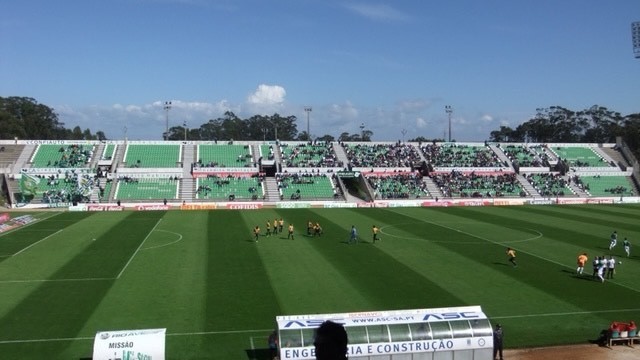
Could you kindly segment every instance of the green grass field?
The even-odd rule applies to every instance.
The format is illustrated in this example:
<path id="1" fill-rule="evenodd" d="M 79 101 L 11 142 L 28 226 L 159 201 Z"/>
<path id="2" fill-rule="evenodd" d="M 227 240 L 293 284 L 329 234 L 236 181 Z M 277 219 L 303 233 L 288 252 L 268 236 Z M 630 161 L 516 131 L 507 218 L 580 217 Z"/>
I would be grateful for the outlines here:
<path id="1" fill-rule="evenodd" d="M 167 328 L 166 349 L 167 359 L 268 359 L 265 342 L 277 315 L 481 305 L 491 319 L 504 325 L 506 347 L 523 347 L 589 342 L 612 321 L 640 320 L 640 256 L 624 257 L 620 240 L 627 236 L 633 245 L 640 245 L 640 205 L 597 206 L 547 206 L 438 208 L 247 210 L 73 213 L 35 212 L 40 221 L 0 236 L 0 353 L 6 359 L 78 359 L 91 357 L 93 338 L 97 331 L 126 329 Z M 603 283 L 590 279 L 592 256 L 608 255 L 609 234 L 617 229 L 620 241 L 614 252 L 622 261 L 614 280 Z M 252 227 L 280 217 L 296 225 L 296 240 L 286 240 L 286 234 L 260 238 L 258 243 L 253 242 Z M 576 256 L 586 250 L 590 260 L 583 277 L 575 276 Z M 319 221 L 325 231 L 323 237 L 306 237 L 307 220 Z M 519 266 L 513 269 L 504 253 L 507 246 L 517 249 Z M 356 245 L 347 245 L 351 224 L 356 225 L 363 241 Z M 382 228 L 381 242 L 371 245 L 370 230 L 373 223 Z"/>

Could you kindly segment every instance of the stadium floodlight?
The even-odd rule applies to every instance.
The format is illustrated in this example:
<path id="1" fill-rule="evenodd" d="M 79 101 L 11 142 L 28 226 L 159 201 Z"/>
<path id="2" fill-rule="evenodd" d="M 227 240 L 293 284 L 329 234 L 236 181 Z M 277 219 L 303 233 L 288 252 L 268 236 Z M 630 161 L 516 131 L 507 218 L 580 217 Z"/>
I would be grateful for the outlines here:
<path id="1" fill-rule="evenodd" d="M 163 108 L 165 111 L 166 129 L 164 137 L 164 140 L 167 141 L 169 137 L 169 110 L 170 110 L 172 106 L 172 102 L 170 101 L 165 101 L 164 104 Z"/>
<path id="2" fill-rule="evenodd" d="M 452 107 L 450 105 L 446 105 L 445 107 L 445 111 L 448 115 L 448 140 L 450 143 L 452 139 L 451 132 L 451 115 L 453 111 Z"/>
<path id="3" fill-rule="evenodd" d="M 640 58 L 640 21 L 638 22 L 633 22 L 632 25 L 632 40 L 634 56 L 636 58 Z"/>
<path id="4" fill-rule="evenodd" d="M 307 135 L 309 139 L 310 140 L 311 140 L 310 129 L 310 123 L 309 119 L 312 108 L 311 106 L 305 106 L 304 109 L 307 115 Z"/>

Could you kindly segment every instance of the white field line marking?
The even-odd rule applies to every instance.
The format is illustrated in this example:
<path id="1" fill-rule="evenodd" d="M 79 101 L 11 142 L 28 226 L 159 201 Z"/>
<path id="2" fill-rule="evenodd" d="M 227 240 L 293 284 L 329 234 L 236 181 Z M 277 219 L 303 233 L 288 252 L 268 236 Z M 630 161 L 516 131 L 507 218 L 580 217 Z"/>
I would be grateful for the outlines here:
<path id="1" fill-rule="evenodd" d="M 244 330 L 222 331 L 197 332 L 177 333 L 171 334 L 167 333 L 166 336 L 200 336 L 209 335 L 240 334 L 249 333 L 266 332 L 264 333 L 273 331 L 273 329 L 256 329 L 252 330 Z M 75 341 L 82 340 L 92 340 L 96 337 L 73 337 L 69 338 L 59 338 L 37 339 L 11 340 L 0 340 L 0 344 L 28 343 L 49 342 Z"/>
<path id="2" fill-rule="evenodd" d="M 640 311 L 640 307 L 636 309 L 613 309 L 589 311 L 565 312 L 556 313 L 536 314 L 515 315 L 509 316 L 494 316 L 490 319 L 502 319 L 525 318 L 541 316 L 551 317 L 552 316 L 557 316 L 561 317 L 566 316 L 584 315 L 605 313 L 622 312 L 636 312 Z M 193 336 L 214 335 L 239 334 L 265 332 L 270 332 L 274 329 L 252 329 L 250 330 L 213 331 L 211 331 L 176 333 L 167 333 L 166 336 Z M 0 344 L 25 343 L 48 342 L 73 341 L 82 340 L 93 340 L 95 337 L 77 337 L 73 338 L 60 338 L 38 339 L 12 340 L 0 340 Z"/>
<path id="3" fill-rule="evenodd" d="M 161 217 L 143 240 L 138 247 L 134 253 L 133 253 L 128 261 L 117 276 L 116 279 L 119 279 L 124 272 L 132 261 L 136 254 L 139 252 L 143 245 L 149 237 L 155 230 L 160 223 L 162 219 Z"/>
<path id="4" fill-rule="evenodd" d="M 463 234 L 483 240 L 498 245 L 505 245 L 502 243 L 498 242 L 470 233 L 440 224 L 426 220 L 425 222 L 448 229 L 456 231 Z M 528 252 L 518 249 L 514 249 L 531 256 L 548 262 L 553 263 L 562 267 L 574 270 L 574 267 L 544 257 Z M 622 287 L 626 288 L 635 292 L 640 292 L 640 290 L 631 287 L 611 280 L 606 281 Z"/>
<path id="5" fill-rule="evenodd" d="M 177 240 L 175 240 L 171 242 L 165 244 L 147 247 L 145 248 L 140 249 L 142 250 L 148 250 L 160 248 L 174 244 L 181 241 L 183 238 L 183 236 L 181 234 L 165 230 L 155 230 L 159 232 L 164 232 L 176 235 L 178 236 Z"/>
<path id="6" fill-rule="evenodd" d="M 68 278 L 66 279 L 37 279 L 15 280 L 0 280 L 0 284 L 23 283 L 34 283 L 55 282 L 69 282 L 92 281 L 99 281 L 116 280 L 116 278 Z"/>
<path id="7" fill-rule="evenodd" d="M 15 253 L 11 256 L 16 256 L 27 250 L 32 247 L 49 238 L 56 235 L 61 232 L 62 232 L 62 229 L 61 229 L 56 232 L 47 236 L 36 242 L 24 248 L 16 253 Z"/>
<path id="8" fill-rule="evenodd" d="M 565 312 L 559 313 L 552 313 L 536 314 L 522 315 L 504 316 L 500 316 L 490 317 L 493 319 L 505 319 L 518 318 L 539 317 L 562 316 L 583 315 L 604 313 L 623 312 L 635 312 L 640 311 L 640 309 L 621 309 L 617 310 L 610 310 L 588 311 Z"/>

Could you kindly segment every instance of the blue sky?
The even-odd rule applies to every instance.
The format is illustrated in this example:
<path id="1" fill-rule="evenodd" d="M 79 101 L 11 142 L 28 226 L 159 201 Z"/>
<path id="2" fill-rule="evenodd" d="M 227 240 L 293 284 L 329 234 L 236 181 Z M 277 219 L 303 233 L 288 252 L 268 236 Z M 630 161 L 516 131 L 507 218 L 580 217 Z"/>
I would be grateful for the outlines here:
<path id="1" fill-rule="evenodd" d="M 561 0 L 467 0 L 433 1 L 421 0 L 109 0 L 5 0 L 0 11 L 0 96 L 28 96 L 55 109 L 65 126 L 104 131 L 110 139 L 123 139 L 125 126 L 130 139 L 160 139 L 165 128 L 164 101 L 173 101 L 169 116 L 172 125 L 198 126 L 231 110 L 243 119 L 258 114 L 296 115 L 299 131 L 307 130 L 304 106 L 312 106 L 310 129 L 313 136 L 359 133 L 361 124 L 373 132 L 373 141 L 394 141 L 417 136 L 447 138 L 448 119 L 444 106 L 452 106 L 452 137 L 460 141 L 482 141 L 502 125 L 514 127 L 534 116 L 536 108 L 558 105 L 577 111 L 598 104 L 626 115 L 640 112 L 640 59 L 634 59 L 631 38 L 631 22 L 640 21 L 640 0 Z"/>

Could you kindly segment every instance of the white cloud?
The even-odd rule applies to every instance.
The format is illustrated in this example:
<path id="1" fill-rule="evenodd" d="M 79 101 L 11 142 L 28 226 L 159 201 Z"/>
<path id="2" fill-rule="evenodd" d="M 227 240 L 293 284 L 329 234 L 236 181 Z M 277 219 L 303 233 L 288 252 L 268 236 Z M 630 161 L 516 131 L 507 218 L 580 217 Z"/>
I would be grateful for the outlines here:
<path id="1" fill-rule="evenodd" d="M 272 85 L 260 84 L 254 93 L 250 94 L 247 100 L 249 104 L 265 106 L 278 105 L 283 103 L 286 95 L 286 91 L 282 86 L 276 85 Z"/>
<path id="2" fill-rule="evenodd" d="M 480 117 L 480 120 L 485 123 L 489 123 L 494 121 L 494 119 L 491 115 L 485 114 Z"/>
<path id="3" fill-rule="evenodd" d="M 420 128 L 419 129 L 423 128 L 427 128 L 427 127 L 430 122 L 430 121 L 425 119 L 421 117 L 417 117 L 415 122 L 416 128 Z"/>
<path id="4" fill-rule="evenodd" d="M 405 21 L 409 19 L 408 15 L 386 4 L 380 4 L 360 3 L 358 4 L 349 4 L 345 5 L 345 8 L 359 15 L 375 21 Z"/>

